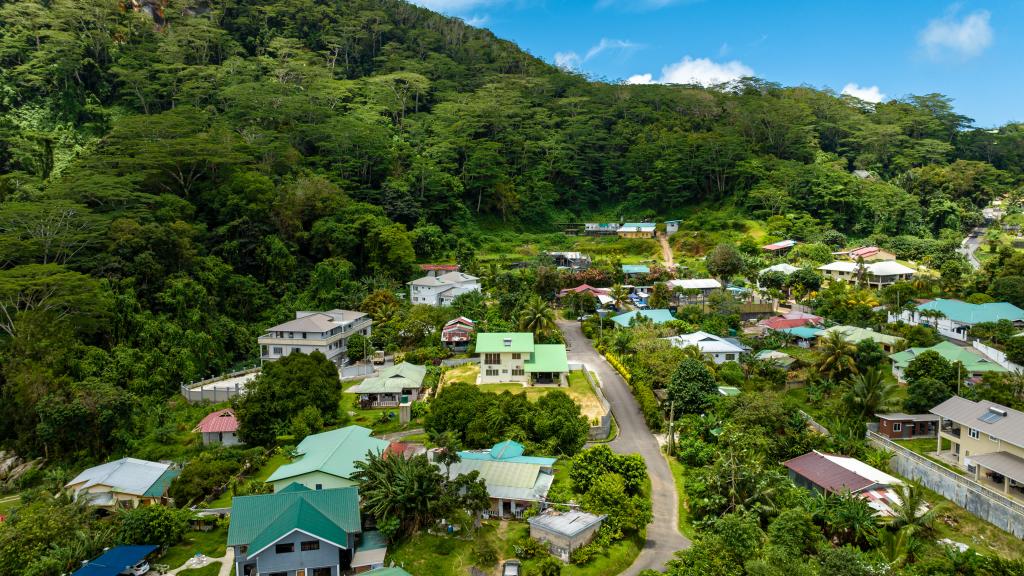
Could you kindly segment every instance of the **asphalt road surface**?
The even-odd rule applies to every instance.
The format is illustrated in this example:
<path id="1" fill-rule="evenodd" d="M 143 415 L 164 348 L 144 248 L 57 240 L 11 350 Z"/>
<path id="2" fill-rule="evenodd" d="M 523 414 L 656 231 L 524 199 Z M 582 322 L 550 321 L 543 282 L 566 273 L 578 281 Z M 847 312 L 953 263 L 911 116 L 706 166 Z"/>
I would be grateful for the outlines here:
<path id="1" fill-rule="evenodd" d="M 598 375 L 604 393 L 611 406 L 620 434 L 610 445 L 616 453 L 638 453 L 645 459 L 652 486 L 653 522 L 647 526 L 647 539 L 643 549 L 633 564 L 620 574 L 624 576 L 634 576 L 646 569 L 664 570 L 665 564 L 674 557 L 675 552 L 690 547 L 691 542 L 678 532 L 678 499 L 672 474 L 656 440 L 647 427 L 642 414 L 628 386 L 622 378 L 596 351 L 589 340 L 583 336 L 579 322 L 559 320 L 559 325 L 569 346 L 568 358 L 570 363 L 581 362 Z"/>

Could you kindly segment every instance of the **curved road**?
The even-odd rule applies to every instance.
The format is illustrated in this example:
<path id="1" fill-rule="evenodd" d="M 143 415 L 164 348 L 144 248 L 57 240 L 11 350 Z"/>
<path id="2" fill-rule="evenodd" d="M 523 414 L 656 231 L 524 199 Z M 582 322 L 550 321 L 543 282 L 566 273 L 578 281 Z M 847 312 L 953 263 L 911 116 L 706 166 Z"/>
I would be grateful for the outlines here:
<path id="1" fill-rule="evenodd" d="M 691 545 L 690 541 L 678 532 L 678 499 L 672 474 L 656 440 L 647 427 L 642 414 L 628 386 L 622 378 L 596 351 L 589 340 L 584 337 L 579 322 L 559 320 L 558 324 L 569 347 L 568 358 L 571 363 L 581 362 L 598 375 L 603 392 L 610 404 L 619 430 L 619 436 L 609 444 L 617 453 L 638 453 L 645 459 L 652 486 L 653 522 L 648 525 L 646 543 L 638 557 L 628 569 L 622 572 L 621 576 L 635 576 L 645 569 L 664 570 L 665 564 L 674 557 L 674 553 Z"/>
<path id="2" fill-rule="evenodd" d="M 961 244 L 961 248 L 957 251 L 965 256 L 974 270 L 980 269 L 981 265 L 975 254 L 975 252 L 979 249 L 982 237 L 986 230 L 986 227 L 979 227 L 972 230 L 972 233 L 965 238 Z"/>

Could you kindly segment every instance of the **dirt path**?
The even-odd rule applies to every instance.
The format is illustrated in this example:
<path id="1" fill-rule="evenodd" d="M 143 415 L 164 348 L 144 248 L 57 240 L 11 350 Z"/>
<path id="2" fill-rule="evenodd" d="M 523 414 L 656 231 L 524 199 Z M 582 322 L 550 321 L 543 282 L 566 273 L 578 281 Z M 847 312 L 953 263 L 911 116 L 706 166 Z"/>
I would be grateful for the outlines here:
<path id="1" fill-rule="evenodd" d="M 670 270 L 674 270 L 674 263 L 672 250 L 665 234 L 659 231 L 657 238 L 661 246 L 662 256 L 665 267 Z"/>

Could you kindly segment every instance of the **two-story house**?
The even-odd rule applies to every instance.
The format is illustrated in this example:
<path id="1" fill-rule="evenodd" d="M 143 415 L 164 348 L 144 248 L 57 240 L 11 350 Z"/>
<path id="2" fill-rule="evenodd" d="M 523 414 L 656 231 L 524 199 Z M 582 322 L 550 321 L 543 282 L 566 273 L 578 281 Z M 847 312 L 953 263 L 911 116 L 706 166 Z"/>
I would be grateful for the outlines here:
<path id="1" fill-rule="evenodd" d="M 269 328 L 258 340 L 262 362 L 274 361 L 294 352 L 309 354 L 316 351 L 321 353 L 334 362 L 340 364 L 347 358 L 348 340 L 354 333 L 370 337 L 372 326 L 372 318 L 363 312 L 336 309 L 325 312 L 297 311 L 295 319 Z"/>
<path id="2" fill-rule="evenodd" d="M 456 352 L 463 352 L 467 350 L 469 345 L 476 330 L 476 326 L 474 321 L 468 318 L 461 316 L 448 321 L 442 329 L 441 336 L 441 341 L 443 345 Z"/>
<path id="3" fill-rule="evenodd" d="M 870 288 L 880 288 L 894 284 L 900 281 L 907 281 L 912 280 L 916 271 L 904 265 L 894 261 L 881 261 L 866 263 L 847 261 L 836 261 L 817 268 L 827 278 L 832 281 L 839 281 L 855 283 L 859 282 Z"/>
<path id="4" fill-rule="evenodd" d="M 364 408 L 397 407 L 400 403 L 416 401 L 423 395 L 423 383 L 426 373 L 426 367 L 403 362 L 396 365 L 382 369 L 378 376 L 367 378 L 358 384 L 348 389 L 345 393 L 358 394 L 360 406 Z"/>
<path id="5" fill-rule="evenodd" d="M 537 383 L 563 382 L 568 372 L 568 364 L 566 348 L 560 344 L 534 344 L 533 333 L 477 333 L 476 353 L 480 356 L 480 371 L 479 384 L 510 382 Z"/>
<path id="6" fill-rule="evenodd" d="M 977 481 L 1007 495 L 1024 501 L 1024 413 L 989 401 L 974 401 L 954 396 L 929 411 L 939 417 L 937 447 L 937 453 L 945 459 L 954 460 L 957 466 L 973 474 Z M 948 451 L 943 450 L 943 441 L 949 442 L 950 447 Z"/>
<path id="7" fill-rule="evenodd" d="M 312 490 L 297 483 L 273 494 L 246 496 L 238 496 L 233 499 L 227 544 L 235 550 L 235 574 L 241 576 L 337 576 L 355 569 L 353 561 L 362 531 L 357 487 Z"/>
<path id="8" fill-rule="evenodd" d="M 429 274 L 421 278 L 409 282 L 409 299 L 412 304 L 424 304 L 434 306 L 450 306 L 455 297 L 468 292 L 481 290 L 479 278 L 462 272 L 454 271 L 439 275 Z"/>
<path id="9" fill-rule="evenodd" d="M 741 354 L 751 349 L 734 338 L 724 338 L 706 332 L 698 331 L 693 333 L 679 335 L 666 338 L 674 347 L 684 349 L 690 346 L 695 346 L 700 350 L 701 354 L 713 360 L 714 364 L 721 364 L 725 362 L 739 362 Z"/>

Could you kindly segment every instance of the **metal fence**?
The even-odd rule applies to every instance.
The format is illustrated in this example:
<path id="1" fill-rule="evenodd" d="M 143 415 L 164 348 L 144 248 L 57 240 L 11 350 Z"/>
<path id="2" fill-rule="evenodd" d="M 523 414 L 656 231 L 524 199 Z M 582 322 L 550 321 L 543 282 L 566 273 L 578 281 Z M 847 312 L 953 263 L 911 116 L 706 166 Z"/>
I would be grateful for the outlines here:
<path id="1" fill-rule="evenodd" d="M 868 430 L 866 434 L 869 442 L 875 446 L 893 452 L 893 468 L 899 474 L 913 479 L 957 504 L 973 514 L 1020 538 L 1024 538 L 1024 505 L 974 480 L 953 471 L 875 432 Z"/>
<path id="2" fill-rule="evenodd" d="M 445 359 L 441 361 L 441 365 L 448 367 L 455 367 L 467 364 L 475 363 L 479 363 L 479 357 L 471 357 L 469 358 L 459 358 Z"/>

